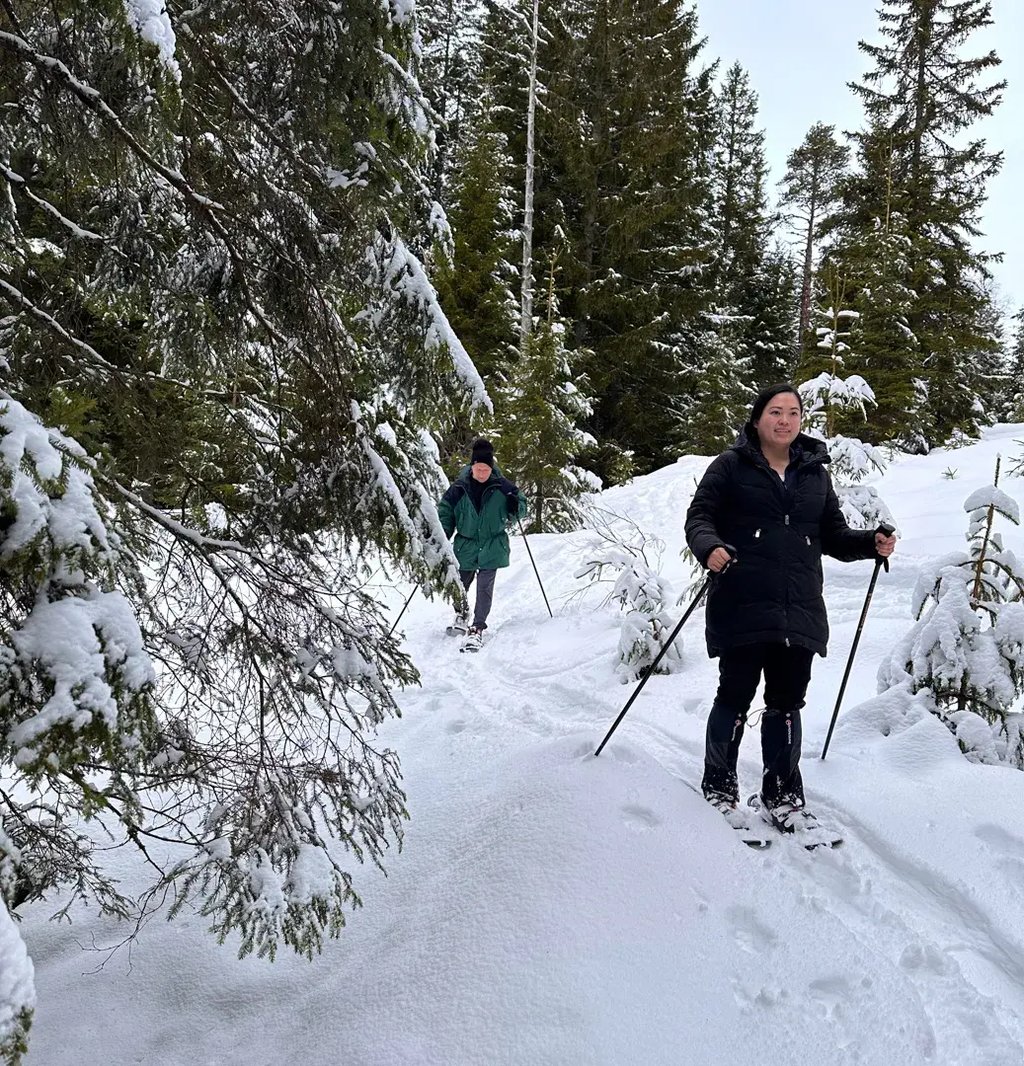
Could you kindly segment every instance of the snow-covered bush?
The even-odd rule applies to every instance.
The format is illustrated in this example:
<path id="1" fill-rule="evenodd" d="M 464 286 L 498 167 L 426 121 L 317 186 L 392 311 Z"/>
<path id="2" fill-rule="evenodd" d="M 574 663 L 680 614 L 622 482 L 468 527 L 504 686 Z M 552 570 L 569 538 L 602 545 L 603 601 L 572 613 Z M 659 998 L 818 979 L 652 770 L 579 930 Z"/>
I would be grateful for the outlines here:
<path id="1" fill-rule="evenodd" d="M 28 959 L 26 948 L 5 905 L 0 900 L 0 1061 L 9 1064 L 16 1064 L 27 1049 L 26 1042 L 35 1002 L 32 962 Z M 4 837 L 0 831 L 0 842 Z"/>
<path id="2" fill-rule="evenodd" d="M 128 910 L 111 880 L 94 866 L 82 841 L 76 811 L 87 817 L 113 807 L 127 823 L 138 822 L 141 805 L 132 778 L 161 751 L 151 697 L 154 674 L 132 606 L 116 586 L 116 580 L 138 581 L 138 571 L 109 528 L 112 509 L 98 492 L 77 444 L 44 425 L 9 395 L 0 391 L 0 762 L 7 780 L 0 809 L 0 1035 L 0 1048 L 16 1049 L 24 1038 L 32 999 L 31 970 L 7 910 L 64 879 L 73 866 L 79 894 L 92 894 L 116 913 Z"/>
<path id="3" fill-rule="evenodd" d="M 1006 763 L 1024 769 L 1024 600 L 1024 568 L 992 528 L 996 513 L 1017 526 L 1021 520 L 1017 503 L 998 487 L 998 462 L 995 483 L 971 494 L 963 505 L 969 516 L 968 551 L 949 554 L 921 574 L 914 593 L 913 608 L 917 622 L 892 651 L 879 670 L 879 691 L 906 685 L 912 693 L 927 690 L 933 697 L 935 712 L 954 734 L 967 757 L 977 762 Z"/>
<path id="4" fill-rule="evenodd" d="M 838 498 L 847 521 L 853 528 L 872 529 L 882 521 L 895 525 L 891 513 L 874 488 L 858 484 L 871 474 L 884 472 L 887 462 L 881 450 L 858 439 L 833 433 L 832 419 L 837 411 L 858 412 L 865 417 L 866 405 L 875 403 L 874 393 L 864 379 L 856 374 L 844 379 L 833 373 L 823 372 L 815 378 L 801 384 L 799 389 L 804 405 L 804 431 L 825 441 L 832 462 L 830 468 Z M 840 343 L 826 336 L 823 343 Z"/>
<path id="5" fill-rule="evenodd" d="M 658 561 L 664 546 L 661 541 L 646 534 L 633 523 L 617 516 L 595 511 L 594 529 L 598 536 L 588 551 L 584 563 L 575 573 L 576 578 L 586 578 L 593 582 L 610 581 L 613 587 L 606 600 L 617 602 L 624 613 L 621 623 L 616 669 L 624 684 L 641 677 L 650 669 L 676 622 L 665 606 L 675 599 L 671 587 L 651 564 L 647 553 L 652 551 Z M 662 658 L 657 672 L 670 674 L 681 662 L 680 642 L 678 638 Z M 622 523 L 626 524 L 626 535 L 619 532 Z"/>

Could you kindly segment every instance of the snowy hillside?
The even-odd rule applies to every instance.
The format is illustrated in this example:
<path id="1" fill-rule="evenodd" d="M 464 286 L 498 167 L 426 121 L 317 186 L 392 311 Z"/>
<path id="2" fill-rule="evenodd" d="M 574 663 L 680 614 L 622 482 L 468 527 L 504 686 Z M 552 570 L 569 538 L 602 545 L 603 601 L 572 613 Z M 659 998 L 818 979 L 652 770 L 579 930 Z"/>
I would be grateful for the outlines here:
<path id="1" fill-rule="evenodd" d="M 28 911 L 21 929 L 35 963 L 38 1001 L 29 1066 L 308 1066 L 625 1066 L 1024 1065 L 1024 773 L 968 763 L 938 721 L 873 701 L 879 660 L 910 625 L 910 595 L 921 564 L 964 545 L 964 498 L 991 480 L 996 454 L 1017 454 L 1024 425 L 996 427 L 980 445 L 899 461 L 876 484 L 898 521 L 901 539 L 890 574 L 881 576 L 827 762 L 818 759 L 872 566 L 826 562 L 826 594 L 833 629 L 829 657 L 816 663 L 805 713 L 804 777 L 809 805 L 844 830 L 843 849 L 809 853 L 781 838 L 768 852 L 750 851 L 689 786 L 699 783 L 705 721 L 717 673 L 704 652 L 701 611 L 683 632 L 683 669 L 651 680 L 599 760 L 591 753 L 632 690 L 614 673 L 619 615 L 572 576 L 586 555 L 588 533 L 530 538 L 556 618 L 549 619 L 521 540 L 514 541 L 512 569 L 498 573 L 490 641 L 477 656 L 463 655 L 443 631 L 449 610 L 416 597 L 402 621 L 423 685 L 402 695 L 403 719 L 388 725 L 383 740 L 401 753 L 410 812 L 404 851 L 389 858 L 387 880 L 371 867 L 356 871 L 365 907 L 313 965 L 282 954 L 273 965 L 216 947 L 197 916 L 149 924 L 131 948 L 108 954 L 125 932 L 80 912 L 71 925 L 47 922 L 52 907 Z M 691 458 L 603 495 L 602 505 L 664 539 L 663 572 L 681 595 L 690 579 L 680 554 L 684 511 L 707 460 Z M 759 741 L 753 728 L 741 754 L 741 789 L 752 792 L 759 779 Z M 1024 557 L 1024 533 L 1006 525 L 1005 542 Z M 1003 490 L 1024 504 L 1024 479 L 1005 478 Z"/>

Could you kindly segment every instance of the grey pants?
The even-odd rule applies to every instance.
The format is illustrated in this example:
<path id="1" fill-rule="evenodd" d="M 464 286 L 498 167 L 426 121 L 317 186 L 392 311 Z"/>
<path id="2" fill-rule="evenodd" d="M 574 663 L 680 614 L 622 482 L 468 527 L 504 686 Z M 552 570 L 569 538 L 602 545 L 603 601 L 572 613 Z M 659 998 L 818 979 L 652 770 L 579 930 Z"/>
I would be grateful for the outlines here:
<path id="1" fill-rule="evenodd" d="M 473 624 L 476 629 L 483 630 L 487 628 L 487 620 L 492 604 L 496 569 L 482 569 L 478 571 L 468 570 L 459 570 L 460 577 L 467 594 L 475 576 L 477 580 L 477 588 Z"/>

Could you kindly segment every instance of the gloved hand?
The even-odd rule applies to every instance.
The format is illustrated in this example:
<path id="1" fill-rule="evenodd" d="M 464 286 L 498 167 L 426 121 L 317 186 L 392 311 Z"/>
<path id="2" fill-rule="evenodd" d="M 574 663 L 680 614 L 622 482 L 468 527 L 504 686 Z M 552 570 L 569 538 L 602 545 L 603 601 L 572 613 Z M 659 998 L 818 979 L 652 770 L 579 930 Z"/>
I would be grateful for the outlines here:
<path id="1" fill-rule="evenodd" d="M 506 497 L 513 498 L 518 496 L 518 487 L 504 477 L 500 477 L 497 487 Z"/>

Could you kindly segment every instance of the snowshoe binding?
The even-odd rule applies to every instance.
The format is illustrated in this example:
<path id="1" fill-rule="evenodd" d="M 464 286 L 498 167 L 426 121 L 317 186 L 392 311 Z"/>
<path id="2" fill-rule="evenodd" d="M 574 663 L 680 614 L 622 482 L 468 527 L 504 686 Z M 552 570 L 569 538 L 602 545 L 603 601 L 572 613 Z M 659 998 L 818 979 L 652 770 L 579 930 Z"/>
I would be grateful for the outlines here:
<path id="1" fill-rule="evenodd" d="M 475 626 L 470 626 L 467 632 L 460 650 L 463 652 L 477 652 L 483 647 L 483 630 Z"/>
<path id="2" fill-rule="evenodd" d="M 748 806 L 759 814 L 762 821 L 784 835 L 790 835 L 808 851 L 820 847 L 834 848 L 844 843 L 842 836 L 832 829 L 824 825 L 799 802 L 783 801 L 771 807 L 767 807 L 759 795 L 755 794 L 748 799 Z"/>
<path id="3" fill-rule="evenodd" d="M 771 843 L 771 838 L 759 824 L 760 820 L 753 817 L 751 812 L 739 806 L 738 798 L 716 792 L 708 792 L 704 797 L 708 803 L 722 814 L 728 824 L 739 834 L 741 839 L 747 846 L 759 850 L 767 849 Z"/>
<path id="4" fill-rule="evenodd" d="M 469 629 L 468 615 L 456 613 L 452 622 L 445 630 L 447 636 L 465 636 Z"/>

